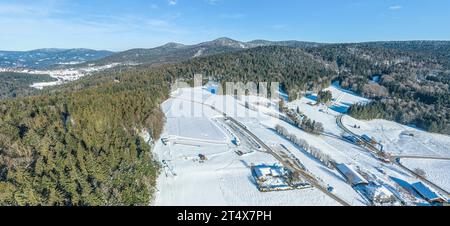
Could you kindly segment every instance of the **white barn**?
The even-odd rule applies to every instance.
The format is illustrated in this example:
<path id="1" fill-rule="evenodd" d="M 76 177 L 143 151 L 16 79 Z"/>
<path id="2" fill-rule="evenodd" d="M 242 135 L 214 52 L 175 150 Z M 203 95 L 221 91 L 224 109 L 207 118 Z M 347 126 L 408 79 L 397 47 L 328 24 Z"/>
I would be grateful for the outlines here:
<path id="1" fill-rule="evenodd" d="M 366 185 L 370 183 L 365 179 L 357 172 L 350 166 L 345 164 L 336 164 L 336 167 L 339 172 L 346 178 L 348 182 L 354 186 L 359 185 Z"/>

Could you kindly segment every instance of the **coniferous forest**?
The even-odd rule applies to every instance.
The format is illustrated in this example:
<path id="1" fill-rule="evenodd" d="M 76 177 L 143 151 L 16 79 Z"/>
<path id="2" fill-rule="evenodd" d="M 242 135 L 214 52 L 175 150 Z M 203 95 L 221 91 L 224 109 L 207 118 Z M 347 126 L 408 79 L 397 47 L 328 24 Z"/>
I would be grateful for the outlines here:
<path id="1" fill-rule="evenodd" d="M 33 83 L 42 82 L 49 82 L 57 80 L 47 75 L 36 75 L 20 73 L 16 73 L 2 72 L 0 75 L 0 99 L 11 98 L 22 96 L 30 95 L 36 91 L 35 89 L 30 87 Z"/>

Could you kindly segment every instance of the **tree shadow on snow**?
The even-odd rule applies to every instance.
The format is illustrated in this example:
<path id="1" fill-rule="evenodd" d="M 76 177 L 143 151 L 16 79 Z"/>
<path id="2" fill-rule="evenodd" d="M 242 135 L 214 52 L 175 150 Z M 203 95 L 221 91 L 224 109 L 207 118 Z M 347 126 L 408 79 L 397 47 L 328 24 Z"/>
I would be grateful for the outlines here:
<path id="1" fill-rule="evenodd" d="M 254 177 L 252 176 L 248 176 L 248 178 L 249 182 L 255 186 L 257 188 L 258 188 L 258 184 L 256 182 Z"/>
<path id="2" fill-rule="evenodd" d="M 327 173 L 329 175 L 336 178 L 345 183 L 347 183 L 347 181 L 340 175 L 327 168 L 323 166 L 320 166 L 320 170 L 321 169 Z"/>
<path id="3" fill-rule="evenodd" d="M 334 105 L 329 108 L 334 111 L 339 113 L 346 114 L 348 111 L 349 107 L 345 106 L 340 106 Z"/>
<path id="4" fill-rule="evenodd" d="M 310 153 L 309 152 L 305 150 L 301 147 L 285 137 L 278 134 L 278 133 L 275 129 L 271 128 L 269 128 L 267 129 L 271 131 L 276 133 L 279 137 L 288 142 L 297 150 L 303 154 L 306 157 L 320 165 L 323 166 L 323 163 L 320 161 Z M 294 154 L 293 152 L 292 154 Z"/>
<path id="5" fill-rule="evenodd" d="M 246 161 L 242 160 L 239 161 L 247 168 L 251 168 L 251 167 Z"/>

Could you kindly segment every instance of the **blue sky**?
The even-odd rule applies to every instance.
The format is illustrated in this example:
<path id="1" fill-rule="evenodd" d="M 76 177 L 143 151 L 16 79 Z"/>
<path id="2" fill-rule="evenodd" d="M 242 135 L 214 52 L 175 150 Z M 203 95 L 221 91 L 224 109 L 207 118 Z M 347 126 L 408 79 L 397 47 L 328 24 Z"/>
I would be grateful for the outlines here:
<path id="1" fill-rule="evenodd" d="M 0 0 L 0 50 L 27 50 L 39 48 L 85 48 L 119 50 L 141 47 L 146 48 L 153 47 L 170 42 L 177 42 L 191 44 L 223 37 L 246 41 L 256 39 L 279 40 L 295 40 L 325 42 L 352 42 L 382 40 L 450 40 L 450 1 L 446 0 Z"/>

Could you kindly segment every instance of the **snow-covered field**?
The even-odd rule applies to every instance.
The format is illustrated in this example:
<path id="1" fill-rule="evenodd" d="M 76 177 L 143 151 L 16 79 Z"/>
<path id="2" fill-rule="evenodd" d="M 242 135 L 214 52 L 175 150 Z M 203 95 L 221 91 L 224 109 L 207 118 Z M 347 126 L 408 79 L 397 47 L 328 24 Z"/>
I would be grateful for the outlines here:
<path id="1" fill-rule="evenodd" d="M 169 167 L 173 167 L 176 176 L 172 175 L 169 169 L 164 168 L 158 180 L 156 199 L 154 201 L 153 205 L 220 205 L 224 206 L 231 205 L 330 205 L 338 205 L 335 201 L 315 189 L 273 192 L 263 193 L 258 190 L 253 179 L 249 166 L 253 162 L 272 164 L 277 161 L 269 155 L 263 153 L 255 152 L 239 158 L 227 145 L 203 145 L 200 147 L 194 147 L 179 145 L 165 146 L 158 142 L 157 148 L 157 153 L 160 159 L 171 159 L 168 163 Z M 208 160 L 203 163 L 199 163 L 197 155 L 201 153 L 207 156 Z"/>
<path id="2" fill-rule="evenodd" d="M 167 163 L 164 168 L 158 180 L 156 199 L 154 201 L 154 205 L 338 205 L 338 203 L 318 190 L 313 188 L 301 190 L 295 190 L 275 192 L 260 192 L 255 184 L 250 168 L 251 164 L 274 164 L 278 161 L 268 154 L 257 151 L 240 156 L 234 152 L 240 148 L 232 144 L 232 136 L 211 120 L 216 117 L 221 117 L 221 114 L 208 107 L 186 100 L 192 97 L 191 91 L 195 92 L 196 101 L 209 103 L 230 114 L 235 112 L 231 106 L 239 109 L 239 111 L 244 112 L 244 106 L 231 97 L 214 96 L 199 88 L 194 89 L 186 89 L 177 93 L 175 97 L 165 102 L 163 108 L 168 119 L 164 133 L 161 137 L 181 136 L 187 138 L 220 141 L 224 141 L 225 144 L 218 145 L 205 142 L 198 142 L 194 145 L 171 142 L 166 146 L 160 141 L 156 144 L 155 153 L 158 159 Z M 204 155 L 209 159 L 200 164 L 199 160 L 199 153 Z M 199 115 L 193 114 L 193 109 L 201 109 Z"/>
<path id="3" fill-rule="evenodd" d="M 351 105 L 358 103 L 358 104 L 362 104 L 370 102 L 371 101 L 367 99 L 359 96 L 350 91 L 344 89 L 339 86 L 338 83 L 336 83 L 324 90 L 332 92 L 334 104 L 331 108 L 333 110 L 341 113 L 345 113 Z"/>
<path id="4" fill-rule="evenodd" d="M 360 121 L 347 116 L 343 117 L 343 123 L 353 132 L 360 135 L 365 134 L 381 143 L 385 152 L 395 156 L 416 157 L 437 157 L 450 158 L 450 137 L 446 135 L 436 134 L 430 133 L 393 122 L 384 120 Z M 424 170 L 426 174 L 426 178 L 444 189 L 448 192 L 450 191 L 450 160 L 415 159 L 402 158 L 401 163 L 412 170 L 419 169 Z M 359 128 L 352 128 L 355 124 Z"/>
<path id="5" fill-rule="evenodd" d="M 371 205 L 372 203 L 357 190 L 353 188 L 337 170 L 328 168 L 304 150 L 276 133 L 275 126 L 280 125 L 284 127 L 291 133 L 307 141 L 312 146 L 329 155 L 335 162 L 350 165 L 372 182 L 391 192 L 408 205 L 426 202 L 422 198 L 406 194 L 405 190 L 400 188 L 399 181 L 406 184 L 417 182 L 417 179 L 396 165 L 382 162 L 372 153 L 357 145 L 342 139 L 344 132 L 336 123 L 336 117 L 352 104 L 370 101 L 334 86 L 327 88 L 332 92 L 334 103 L 330 108 L 316 104 L 313 97 L 305 97 L 286 105 L 291 108 L 297 108 L 310 118 L 323 123 L 325 131 L 323 135 L 312 135 L 272 116 L 279 113 L 275 108 L 277 101 L 272 101 L 264 98 L 250 97 L 238 100 L 230 96 L 213 95 L 201 87 L 181 89 L 173 93 L 171 98 L 161 106 L 168 119 L 162 137 L 171 141 L 165 146 L 161 140 L 156 143 L 154 151 L 155 156 L 163 164 L 163 169 L 157 181 L 157 192 L 153 205 L 308 205 L 339 205 L 339 203 L 317 188 L 271 192 L 259 192 L 250 169 L 251 165 L 268 164 L 266 165 L 281 164 L 271 154 L 255 151 L 241 156 L 235 153 L 245 147 L 234 145 L 232 141 L 236 133 L 231 133 L 215 120 L 223 117 L 222 112 L 236 119 L 273 150 L 287 149 L 322 185 L 332 188 L 332 193 L 351 205 Z M 385 121 L 361 122 L 346 116 L 344 123 L 348 126 L 356 123 L 361 124 L 361 129 L 357 133 L 367 133 L 380 139 L 386 136 L 394 140 L 386 140 L 385 148 L 399 154 L 425 153 L 418 144 L 410 144 L 411 140 L 398 143 L 393 134 L 400 136 L 406 131 L 413 130 L 422 143 L 429 149 L 426 153 L 440 156 L 449 155 L 448 146 L 449 139 L 445 136 L 426 133 L 409 128 L 398 131 L 391 127 L 397 123 Z M 449 173 L 443 170 L 429 172 L 430 180 L 434 173 L 441 178 L 449 178 Z M 200 155 L 206 156 L 207 160 L 200 161 Z M 448 188 L 448 183 L 441 185 Z"/>
<path id="6" fill-rule="evenodd" d="M 418 169 L 424 170 L 426 178 L 431 181 L 437 184 L 447 191 L 450 191 L 450 160 L 442 160 L 420 159 L 402 159 L 401 162 L 407 167 L 413 170 Z"/>
<path id="7" fill-rule="evenodd" d="M 100 66 L 90 65 L 86 67 L 80 68 L 55 69 L 53 70 L 41 70 L 19 69 L 10 69 L 0 68 L 0 72 L 10 72 L 32 74 L 43 74 L 48 75 L 53 78 L 57 79 L 57 81 L 51 82 L 41 82 L 30 85 L 31 88 L 42 89 L 46 87 L 60 85 L 69 82 L 77 80 L 83 77 L 91 74 L 95 72 L 103 71 L 109 69 L 122 65 L 136 65 L 134 64 L 126 64 L 114 63 L 108 65 Z"/>
<path id="8" fill-rule="evenodd" d="M 450 157 L 450 137 L 446 135 L 436 134 L 430 133 L 411 127 L 399 124 L 391 121 L 382 120 L 362 121 L 346 116 L 343 119 L 343 123 L 353 132 L 360 135 L 365 134 L 374 138 L 383 145 L 386 151 L 395 155 L 431 156 L 442 157 Z M 360 128 L 353 128 L 355 125 L 360 126 Z"/>

